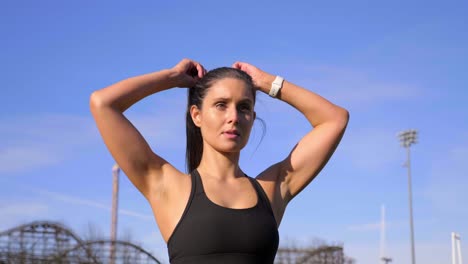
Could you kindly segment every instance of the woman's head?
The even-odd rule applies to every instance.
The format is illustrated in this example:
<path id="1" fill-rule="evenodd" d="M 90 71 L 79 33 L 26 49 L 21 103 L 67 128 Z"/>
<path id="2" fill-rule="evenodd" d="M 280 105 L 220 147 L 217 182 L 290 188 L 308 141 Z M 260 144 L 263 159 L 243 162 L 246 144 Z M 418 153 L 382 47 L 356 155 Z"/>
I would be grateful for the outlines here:
<path id="1" fill-rule="evenodd" d="M 186 161 L 189 172 L 195 169 L 200 163 L 203 152 L 203 139 L 212 147 L 219 151 L 226 152 L 236 152 L 243 148 L 247 142 L 253 122 L 255 118 L 254 106 L 256 98 L 256 90 L 250 76 L 241 70 L 225 67 L 210 70 L 203 78 L 198 81 L 194 87 L 188 90 L 188 98 L 186 118 L 186 134 L 187 138 Z"/>

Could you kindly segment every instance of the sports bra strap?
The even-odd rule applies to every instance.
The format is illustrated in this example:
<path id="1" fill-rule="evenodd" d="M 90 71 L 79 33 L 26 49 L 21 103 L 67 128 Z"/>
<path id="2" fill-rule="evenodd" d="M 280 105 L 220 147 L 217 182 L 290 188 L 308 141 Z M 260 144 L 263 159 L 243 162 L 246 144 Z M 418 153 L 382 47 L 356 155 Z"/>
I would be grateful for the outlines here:
<path id="1" fill-rule="evenodd" d="M 257 180 L 253 178 L 247 176 L 249 179 L 253 184 L 256 191 L 259 195 L 259 197 L 261 197 L 262 202 L 266 208 L 268 208 L 272 215 L 274 216 L 271 204 L 268 198 L 268 197 L 263 189 L 263 187 L 259 184 Z"/>

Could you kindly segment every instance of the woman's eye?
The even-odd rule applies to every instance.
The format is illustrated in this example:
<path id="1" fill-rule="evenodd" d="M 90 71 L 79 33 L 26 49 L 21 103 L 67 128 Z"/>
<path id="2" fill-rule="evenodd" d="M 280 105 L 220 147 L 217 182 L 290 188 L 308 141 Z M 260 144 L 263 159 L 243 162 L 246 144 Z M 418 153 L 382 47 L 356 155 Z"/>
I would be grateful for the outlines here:
<path id="1" fill-rule="evenodd" d="M 251 110 L 251 109 L 250 105 L 241 105 L 240 108 L 240 110 L 246 112 L 250 112 Z"/>
<path id="2" fill-rule="evenodd" d="M 226 107 L 227 106 L 223 103 L 218 103 L 214 106 L 216 106 L 216 108 L 221 109 L 225 109 Z"/>

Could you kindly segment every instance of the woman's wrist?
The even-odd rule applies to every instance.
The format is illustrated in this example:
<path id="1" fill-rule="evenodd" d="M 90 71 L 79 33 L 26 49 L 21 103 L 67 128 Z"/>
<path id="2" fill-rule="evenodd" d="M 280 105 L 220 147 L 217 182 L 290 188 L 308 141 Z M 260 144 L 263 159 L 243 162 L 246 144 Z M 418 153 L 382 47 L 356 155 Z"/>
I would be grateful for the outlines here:
<path id="1" fill-rule="evenodd" d="M 267 73 L 264 75 L 259 86 L 259 89 L 263 92 L 267 94 L 269 94 L 271 87 L 272 84 L 275 79 L 275 76 Z"/>
<path id="2" fill-rule="evenodd" d="M 165 89 L 170 89 L 175 87 L 179 87 L 181 79 L 181 74 L 175 70 L 173 69 L 165 69 L 158 72 L 162 78 L 164 85 L 163 85 Z"/>
<path id="3" fill-rule="evenodd" d="M 138 76 L 132 77 L 124 81 L 124 85 L 129 93 L 134 93 L 143 94 L 145 97 L 151 94 L 156 93 L 160 91 L 167 90 L 176 87 L 179 83 L 180 75 L 175 71 L 171 69 L 166 69 L 157 71 L 145 74 Z"/>

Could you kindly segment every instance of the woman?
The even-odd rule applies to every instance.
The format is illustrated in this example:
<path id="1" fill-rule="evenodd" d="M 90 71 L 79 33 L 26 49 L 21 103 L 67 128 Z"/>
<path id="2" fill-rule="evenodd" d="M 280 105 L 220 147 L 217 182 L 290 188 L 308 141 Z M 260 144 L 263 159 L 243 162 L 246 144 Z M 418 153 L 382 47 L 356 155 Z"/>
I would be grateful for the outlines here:
<path id="1" fill-rule="evenodd" d="M 117 163 L 150 204 L 160 231 L 167 244 L 171 263 L 273 263 L 278 245 L 278 228 L 287 205 L 322 169 L 336 148 L 346 128 L 349 116 L 347 111 L 310 91 L 267 73 L 247 63 L 237 62 L 230 68 L 220 68 L 207 72 L 201 64 L 185 58 L 172 68 L 131 78 L 94 92 L 90 99 L 90 108 L 105 143 Z M 313 127 L 297 144 L 285 159 L 267 168 L 254 179 L 245 175 L 239 166 L 240 151 L 247 143 L 256 115 L 254 111 L 255 94 L 259 90 L 291 105 L 303 114 Z M 133 125 L 124 117 L 123 112 L 135 103 L 147 96 L 174 87 L 190 88 L 187 110 L 187 161 L 190 174 L 183 173 L 152 151 L 145 140 Z"/>

